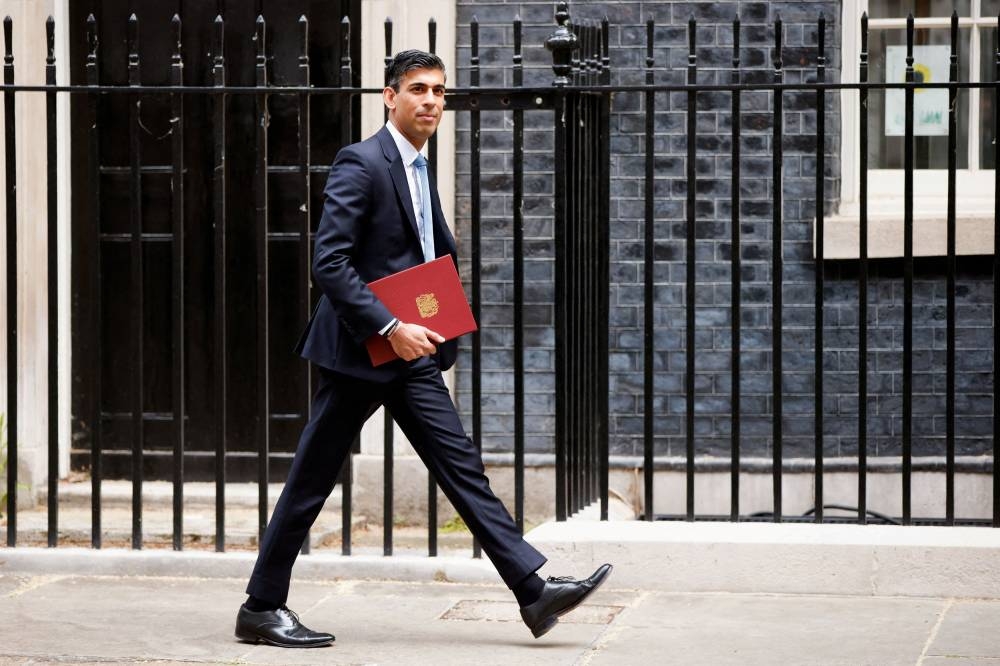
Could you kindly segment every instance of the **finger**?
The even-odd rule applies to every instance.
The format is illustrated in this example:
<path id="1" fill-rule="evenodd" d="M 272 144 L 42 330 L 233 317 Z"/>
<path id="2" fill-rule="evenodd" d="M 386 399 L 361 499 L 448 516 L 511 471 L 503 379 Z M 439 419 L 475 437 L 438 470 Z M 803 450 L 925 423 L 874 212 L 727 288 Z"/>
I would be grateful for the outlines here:
<path id="1" fill-rule="evenodd" d="M 445 342 L 445 338 L 439 334 L 427 328 L 426 332 L 428 339 L 429 339 L 438 344 Z"/>

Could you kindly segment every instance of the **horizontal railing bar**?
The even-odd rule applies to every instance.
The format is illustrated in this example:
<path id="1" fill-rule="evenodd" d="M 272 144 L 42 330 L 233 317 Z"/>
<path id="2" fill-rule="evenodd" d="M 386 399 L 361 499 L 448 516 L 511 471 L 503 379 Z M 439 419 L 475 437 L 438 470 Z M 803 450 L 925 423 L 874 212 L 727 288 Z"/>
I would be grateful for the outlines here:
<path id="1" fill-rule="evenodd" d="M 511 105 L 502 107 L 514 109 L 516 95 L 552 95 L 577 92 L 586 93 L 644 92 L 715 91 L 757 91 L 780 90 L 786 91 L 847 90 L 939 89 L 971 89 L 975 88 L 988 89 L 1000 86 L 1000 82 L 986 81 L 961 81 L 956 83 L 944 82 L 867 82 L 824 82 L 714 84 L 594 85 L 579 85 L 556 88 L 550 87 L 500 88 L 455 88 L 446 94 L 446 108 L 449 99 L 503 95 L 511 97 Z M 205 86 L 62 86 L 28 85 L 0 85 L 0 91 L 22 92 L 117 93 L 128 95 L 158 93 L 203 94 L 209 95 L 236 94 L 258 95 L 263 93 L 272 94 L 349 95 L 382 94 L 382 89 L 370 88 L 309 88 L 298 86 L 264 87 L 240 86 L 215 87 Z M 731 68 L 704 68 L 698 72 L 731 72 Z M 753 69 L 742 73 L 766 72 L 767 70 Z M 519 108 L 537 108 L 536 102 Z M 680 69 L 661 70 L 681 74 Z"/>
<path id="2" fill-rule="evenodd" d="M 301 240 L 302 232 L 268 232 L 268 238 L 270 241 L 293 242 L 297 242 Z M 316 234 L 310 231 L 310 239 Z"/>
<path id="3" fill-rule="evenodd" d="M 956 456 L 955 471 L 982 473 L 992 471 L 992 459 L 980 456 Z M 897 456 L 880 459 L 868 459 L 867 469 L 868 473 L 897 473 L 902 470 L 901 459 Z M 942 456 L 913 458 L 911 470 L 921 472 L 944 471 L 946 467 L 946 458 Z M 729 458 L 702 460 L 696 458 L 694 465 L 697 472 L 729 473 L 731 467 Z M 773 466 L 770 458 L 752 459 L 741 458 L 739 468 L 741 473 L 752 473 L 759 474 L 770 473 Z M 782 462 L 782 471 L 788 473 L 814 473 L 815 466 L 813 457 L 801 459 L 787 459 Z M 845 460 L 826 458 L 823 464 L 824 474 L 857 471 L 857 458 Z M 661 471 L 686 472 L 686 459 L 681 457 L 664 458 L 656 457 L 654 461 L 654 469 Z M 617 469 L 642 469 L 642 456 L 611 456 L 609 462 L 610 467 Z"/>
<path id="4" fill-rule="evenodd" d="M 962 473 L 991 473 L 993 461 L 980 457 L 956 456 L 955 470 Z M 911 469 L 915 472 L 939 472 L 946 469 L 946 458 L 942 456 L 929 459 L 914 458 Z M 611 455 L 608 466 L 612 469 L 641 469 L 641 456 L 623 456 Z M 902 467 L 898 458 L 894 461 L 890 459 L 869 461 L 868 473 L 898 473 Z M 770 473 L 771 465 L 770 459 L 760 461 L 741 459 L 740 468 L 741 473 L 765 474 Z M 555 463 L 555 454 L 525 454 L 525 468 L 552 467 Z M 510 466 L 514 465 L 514 453 L 483 452 L 484 465 L 490 466 L 499 465 Z M 714 461 L 700 461 L 696 459 L 695 468 L 696 472 L 729 472 L 729 459 Z M 856 460 L 843 462 L 826 459 L 824 463 L 824 474 L 843 472 L 855 472 L 857 468 Z M 670 460 L 654 458 L 654 468 L 659 471 L 686 471 L 686 459 Z M 810 458 L 802 461 L 785 461 L 782 466 L 784 472 L 797 473 L 812 473 L 814 461 Z M 185 456 L 214 457 L 215 451 L 197 451 L 185 450 Z M 226 456 L 253 457 L 257 455 L 255 451 L 227 451 Z M 129 449 L 108 449 L 101 452 L 116 455 L 132 455 Z M 150 449 L 148 455 L 172 456 L 172 451 L 164 448 L 161 453 L 156 449 Z M 270 457 L 291 458 L 293 453 L 271 451 Z M 90 449 L 72 448 L 71 453 L 75 455 L 88 455 Z M 699 514 L 697 519 L 702 520 L 703 516 Z"/>
<path id="5" fill-rule="evenodd" d="M 292 174 L 300 174 L 303 168 L 299 165 L 279 165 L 269 164 L 267 167 L 267 173 Z M 321 165 L 313 165 L 309 167 L 309 173 L 325 173 L 329 172 L 329 165 L 319 164 Z"/>
<path id="6" fill-rule="evenodd" d="M 137 170 L 142 174 L 154 174 L 173 175 L 173 165 L 143 165 Z M 119 175 L 128 176 L 134 172 L 130 166 L 101 166 L 98 171 L 103 175 Z M 187 168 L 183 171 L 187 174 Z"/>
<path id="7" fill-rule="evenodd" d="M 173 420 L 173 412 L 144 412 L 143 419 L 149 421 L 156 421 L 169 422 Z M 109 421 L 120 420 L 128 420 L 132 417 L 130 412 L 102 412 L 101 419 Z M 303 418 L 303 414 L 293 413 L 272 413 L 270 415 L 273 420 L 294 420 Z"/>
<path id="8" fill-rule="evenodd" d="M 910 524 L 924 526 L 952 526 L 943 518 L 911 518 Z M 857 524 L 857 518 L 849 514 L 842 516 L 824 516 L 823 524 Z M 989 527 L 991 524 L 989 519 L 955 519 L 954 526 Z M 804 516 L 790 516 L 786 514 L 782 517 L 782 521 L 788 523 L 815 523 L 815 519 L 811 514 Z M 731 522 L 729 515 L 711 515 L 699 514 L 698 522 Z M 685 516 L 674 514 L 656 514 L 653 520 L 665 522 L 678 522 L 686 520 Z M 772 518 L 768 515 L 740 515 L 740 522 L 772 522 Z M 870 524 L 877 524 L 880 519 L 869 517 Z M 893 520 L 897 519 L 893 516 L 887 516 Z"/>
<path id="9" fill-rule="evenodd" d="M 900 29 L 907 29 L 907 18 L 869 18 L 869 30 Z M 997 16 L 974 17 L 959 17 L 958 22 L 959 27 L 975 27 L 979 26 L 991 28 L 997 28 Z M 951 24 L 951 19 L 946 17 L 938 18 L 927 17 L 913 19 L 915 29 L 939 28 L 949 28 Z"/>
<path id="10" fill-rule="evenodd" d="M 144 458 L 155 457 L 172 458 L 174 454 L 173 448 L 154 449 L 146 448 L 143 452 Z M 227 459 L 232 458 L 249 458 L 258 459 L 258 451 L 239 451 L 227 450 L 225 455 Z M 184 450 L 184 457 L 215 459 L 217 454 L 214 450 L 210 451 L 200 451 Z M 131 457 L 132 451 L 128 449 L 102 449 L 102 456 Z M 269 459 L 290 459 L 294 458 L 294 452 L 270 452 Z M 71 455 L 89 455 L 89 449 L 74 449 L 70 451 Z"/>
<path id="11" fill-rule="evenodd" d="M 101 241 L 105 241 L 115 243 L 121 243 L 130 242 L 134 236 L 130 233 L 126 232 L 117 233 L 111 232 L 101 232 L 100 237 Z M 140 235 L 141 241 L 162 242 L 169 242 L 173 240 L 173 235 L 169 232 L 145 232 Z"/>
<path id="12" fill-rule="evenodd" d="M 301 236 L 300 232 L 269 232 L 268 237 L 270 241 L 288 242 L 300 240 Z M 168 232 L 144 232 L 141 237 L 143 241 L 156 242 L 167 242 L 172 241 L 173 237 L 172 233 Z M 101 234 L 101 240 L 113 243 L 127 242 L 131 241 L 131 235 L 124 233 L 105 232 Z M 315 234 L 310 233 L 310 238 Z"/>
<path id="13" fill-rule="evenodd" d="M 512 93 L 506 93 L 501 89 L 490 89 L 473 92 L 451 92 L 446 95 L 446 109 L 451 110 L 512 110 L 552 109 L 555 103 L 553 90 L 549 89 L 545 92 L 526 93 L 525 89 L 514 88 Z"/>

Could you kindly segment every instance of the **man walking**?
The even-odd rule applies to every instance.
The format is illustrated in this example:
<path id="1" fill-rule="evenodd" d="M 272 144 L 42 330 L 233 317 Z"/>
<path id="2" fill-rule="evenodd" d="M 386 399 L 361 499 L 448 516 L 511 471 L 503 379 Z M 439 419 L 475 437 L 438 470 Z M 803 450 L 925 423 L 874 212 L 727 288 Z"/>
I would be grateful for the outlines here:
<path id="1" fill-rule="evenodd" d="M 455 362 L 457 344 L 416 323 L 399 321 L 366 286 L 369 282 L 448 254 L 457 262 L 455 242 L 445 222 L 435 186 L 420 150 L 437 129 L 444 107 L 445 67 L 436 55 L 410 49 L 396 55 L 389 67 L 389 83 L 382 93 L 390 121 L 371 138 L 342 149 L 334 161 L 325 189 L 325 203 L 315 242 L 313 273 L 322 295 L 296 351 L 318 366 L 320 376 L 309 423 L 304 428 L 287 480 L 267 528 L 236 624 L 236 638 L 286 647 L 314 647 L 332 644 L 335 636 L 306 629 L 286 604 L 293 563 L 311 526 L 331 491 L 360 427 L 379 406 L 385 405 L 518 600 L 523 620 L 537 639 L 554 626 L 559 616 L 575 608 L 605 580 L 612 567 L 606 563 L 585 580 L 563 577 L 542 579 L 535 573 L 547 559 L 523 539 L 510 515 L 491 489 L 478 451 L 465 433 L 440 373 Z M 363 342 L 374 334 L 385 336 L 400 360 L 373 368 Z"/>

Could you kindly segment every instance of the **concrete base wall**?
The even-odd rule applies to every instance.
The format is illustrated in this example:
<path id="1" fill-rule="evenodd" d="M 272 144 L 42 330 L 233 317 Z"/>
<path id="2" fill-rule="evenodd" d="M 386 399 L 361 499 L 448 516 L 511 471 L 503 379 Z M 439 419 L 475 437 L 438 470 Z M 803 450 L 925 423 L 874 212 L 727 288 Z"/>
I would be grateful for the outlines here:
<path id="1" fill-rule="evenodd" d="M 416 455 L 395 455 L 394 514 L 396 521 L 408 524 L 426 524 L 427 506 L 427 470 Z M 383 512 L 383 459 L 381 455 L 360 454 L 353 457 L 354 488 L 353 499 L 354 511 L 376 523 L 381 523 Z M 553 465 L 534 465 L 525 468 L 525 517 L 528 525 L 537 525 L 555 516 L 555 470 Z M 992 478 L 988 473 L 956 473 L 955 515 L 963 519 L 989 519 L 992 515 Z M 728 472 L 697 471 L 695 478 L 695 513 L 700 516 L 729 515 L 731 479 Z M 912 516 L 922 518 L 945 518 L 945 476 L 943 472 L 913 472 L 912 477 Z M 867 509 L 890 517 L 902 515 L 902 476 L 896 471 L 869 471 L 867 478 Z M 654 514 L 683 515 L 686 511 L 686 473 L 681 469 L 657 469 L 654 474 Z M 782 476 L 782 513 L 786 516 L 802 515 L 814 507 L 815 478 L 812 472 L 786 472 Z M 740 515 L 773 511 L 773 482 L 770 472 L 743 472 L 740 476 Z M 609 474 L 610 495 L 621 501 L 637 515 L 644 512 L 643 470 L 639 468 L 614 467 Z M 824 504 L 857 507 L 857 473 L 852 470 L 824 473 Z M 513 514 L 514 508 L 514 470 L 512 464 L 491 462 L 487 455 L 486 472 L 493 489 Z M 439 489 L 438 494 L 438 519 L 440 524 L 455 516 L 456 512 Z M 827 515 L 854 515 L 850 512 L 827 509 Z"/>
<path id="2" fill-rule="evenodd" d="M 418 456 L 394 456 L 393 509 L 394 519 L 397 523 L 423 525 L 427 524 L 428 473 Z M 383 514 L 383 456 L 359 454 L 353 457 L 353 482 L 352 509 L 356 514 L 365 516 L 370 522 L 381 523 Z M 554 517 L 554 492 L 555 486 L 554 467 L 530 467 L 525 469 L 525 519 L 527 527 L 540 524 Z M 486 471 L 492 489 L 514 515 L 514 471 L 512 466 L 488 465 Z M 457 513 L 442 491 L 437 488 L 438 526 L 455 517 Z"/>

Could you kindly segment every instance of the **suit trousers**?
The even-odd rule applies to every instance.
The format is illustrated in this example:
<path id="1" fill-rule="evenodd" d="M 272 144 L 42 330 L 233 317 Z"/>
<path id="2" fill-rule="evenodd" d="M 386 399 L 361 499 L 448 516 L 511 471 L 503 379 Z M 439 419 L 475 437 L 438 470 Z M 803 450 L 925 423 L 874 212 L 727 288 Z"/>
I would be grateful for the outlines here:
<path id="1" fill-rule="evenodd" d="M 436 362 L 428 356 L 412 361 L 402 375 L 387 383 L 371 382 L 320 368 L 320 383 L 313 400 L 312 417 L 302 432 L 286 483 L 269 521 L 246 593 L 280 606 L 287 599 L 292 567 L 309 530 L 334 486 L 339 472 L 362 425 L 378 407 L 384 404 L 510 589 L 542 566 L 547 559 L 523 539 L 512 517 L 490 488 L 480 454 L 463 428 Z"/>

